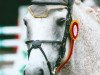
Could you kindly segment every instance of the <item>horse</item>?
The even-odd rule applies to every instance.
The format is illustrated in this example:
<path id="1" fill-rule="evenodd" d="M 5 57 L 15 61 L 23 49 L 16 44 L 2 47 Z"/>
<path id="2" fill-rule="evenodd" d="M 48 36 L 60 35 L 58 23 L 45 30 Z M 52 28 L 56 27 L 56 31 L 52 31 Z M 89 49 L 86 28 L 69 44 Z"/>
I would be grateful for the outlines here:
<path id="1" fill-rule="evenodd" d="M 28 57 L 29 57 L 28 61 L 26 65 L 25 71 L 25 75 L 53 75 L 53 71 L 54 73 L 54 75 L 56 75 L 55 71 L 56 70 L 55 66 L 57 61 L 59 57 L 60 43 L 59 41 L 63 39 L 65 28 L 66 24 L 64 24 L 70 21 L 66 21 L 66 15 L 68 15 L 68 10 L 64 9 L 67 7 L 60 5 L 56 5 L 58 6 L 52 5 L 32 5 L 27 9 L 29 9 L 28 13 L 25 16 L 24 21 L 27 28 L 27 39 L 32 41 L 28 41 L 26 42 L 28 45 Z M 82 9 L 85 6 L 81 3 L 77 3 L 77 2 L 73 4 L 73 1 L 71 1 L 72 9 L 74 11 L 71 11 L 73 20 L 74 19 L 77 19 L 79 22 L 79 35 L 74 45 L 74 50 L 70 60 L 68 62 L 61 70 L 58 75 L 99 75 L 100 73 L 100 63 L 99 65 L 100 59 L 100 48 L 99 50 L 100 42 L 100 26 L 98 22 L 93 19 Z M 63 61 L 65 60 L 67 55 L 68 55 L 68 51 L 70 48 L 70 38 L 68 38 L 64 41 L 67 43 L 63 46 L 65 46 L 65 51 L 62 60 Z M 52 0 L 55 2 L 64 2 L 61 0 Z M 41 0 L 44 2 L 51 2 L 51 0 Z M 51 41 L 46 41 L 48 40 L 53 40 Z M 31 48 L 33 46 L 36 48 Z M 38 41 L 33 41 L 33 40 L 37 40 Z M 62 50 L 61 54 L 63 51 L 63 49 L 60 50 Z M 38 1 L 40 0 L 36 0 Z M 42 41 L 42 45 L 41 43 Z M 48 65 L 47 63 L 48 61 Z M 52 70 L 53 68 L 54 70 Z M 68 32 L 68 29 L 67 30 Z M 40 48 L 37 48 L 38 47 Z"/>

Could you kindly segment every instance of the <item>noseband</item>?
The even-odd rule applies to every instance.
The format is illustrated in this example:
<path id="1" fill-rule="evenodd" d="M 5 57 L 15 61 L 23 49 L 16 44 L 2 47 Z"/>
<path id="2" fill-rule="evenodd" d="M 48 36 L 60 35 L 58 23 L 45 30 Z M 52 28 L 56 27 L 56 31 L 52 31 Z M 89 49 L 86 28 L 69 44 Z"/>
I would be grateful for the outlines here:
<path id="1" fill-rule="evenodd" d="M 50 73 L 50 75 L 56 75 L 56 70 L 59 66 L 60 65 L 62 60 L 64 57 L 66 50 L 65 48 L 67 39 L 68 37 L 70 40 L 70 35 L 69 30 L 72 19 L 71 14 L 71 4 L 70 0 L 68 0 L 68 3 L 63 3 L 59 2 L 61 3 L 57 2 L 32 2 L 32 4 L 37 5 L 63 5 L 68 7 L 66 9 L 68 10 L 68 14 L 66 16 L 66 22 L 64 34 L 63 39 L 61 41 L 47 40 L 32 40 L 26 41 L 26 44 L 32 44 L 32 45 L 28 51 L 28 58 L 29 58 L 31 50 L 34 49 L 39 49 L 43 55 L 47 63 L 48 68 Z M 59 52 L 59 56 L 56 62 L 55 68 L 53 69 L 52 70 L 51 65 L 46 55 L 41 46 L 41 44 L 43 44 L 44 43 L 58 44 L 60 45 Z"/>

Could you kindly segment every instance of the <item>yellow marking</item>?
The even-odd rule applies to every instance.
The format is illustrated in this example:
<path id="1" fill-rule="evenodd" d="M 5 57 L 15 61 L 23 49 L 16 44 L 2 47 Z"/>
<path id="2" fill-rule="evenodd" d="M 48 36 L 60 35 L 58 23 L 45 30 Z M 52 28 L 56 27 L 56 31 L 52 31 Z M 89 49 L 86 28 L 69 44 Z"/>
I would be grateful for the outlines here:
<path id="1" fill-rule="evenodd" d="M 66 6 L 62 5 L 56 6 L 54 5 L 50 6 L 52 5 L 48 5 L 47 8 L 47 12 L 46 12 L 42 15 L 38 16 L 40 15 L 35 15 L 34 12 L 33 13 L 30 5 L 28 9 L 32 16 L 36 18 L 44 18 L 48 17 L 48 13 L 50 10 L 59 9 L 63 9 L 68 8 Z"/>

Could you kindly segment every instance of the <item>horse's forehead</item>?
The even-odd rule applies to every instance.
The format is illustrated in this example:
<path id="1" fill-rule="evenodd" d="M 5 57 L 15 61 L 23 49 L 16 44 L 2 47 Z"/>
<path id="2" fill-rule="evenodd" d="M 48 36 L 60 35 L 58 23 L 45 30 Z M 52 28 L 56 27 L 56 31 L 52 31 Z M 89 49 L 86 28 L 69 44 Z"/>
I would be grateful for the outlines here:
<path id="1" fill-rule="evenodd" d="M 44 18 L 48 17 L 50 11 L 53 10 L 61 10 L 66 8 L 66 6 L 61 5 L 55 6 L 55 5 L 41 6 L 36 5 L 32 5 L 28 7 L 29 11 L 33 17 L 38 18 Z"/>

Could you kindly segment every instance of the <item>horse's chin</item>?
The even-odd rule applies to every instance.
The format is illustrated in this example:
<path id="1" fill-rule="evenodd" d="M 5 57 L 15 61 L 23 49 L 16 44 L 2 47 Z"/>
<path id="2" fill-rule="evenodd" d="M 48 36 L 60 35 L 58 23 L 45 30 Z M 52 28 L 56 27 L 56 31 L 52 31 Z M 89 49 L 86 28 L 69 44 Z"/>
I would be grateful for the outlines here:
<path id="1" fill-rule="evenodd" d="M 38 69 L 43 69 L 44 75 L 49 75 L 50 71 L 49 73 L 49 69 L 47 65 L 47 62 L 44 56 L 40 50 L 38 49 L 33 49 L 30 54 L 28 62 L 26 66 L 26 71 L 25 69 L 26 75 L 32 75 L 30 74 L 35 75 L 38 73 L 35 71 L 38 71 Z M 53 68 L 55 64 L 58 57 L 58 50 L 54 50 L 57 48 L 53 47 L 51 49 L 51 46 L 49 45 L 42 45 L 42 47 L 47 57 L 50 62 L 52 68 Z M 33 60 L 32 61 L 32 59 L 33 59 Z"/>

